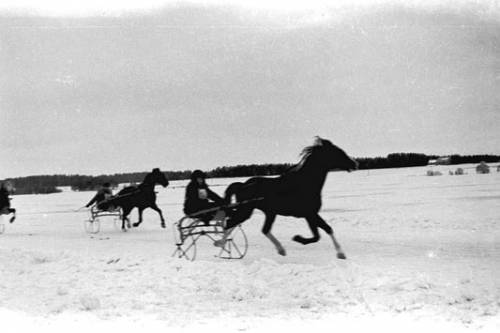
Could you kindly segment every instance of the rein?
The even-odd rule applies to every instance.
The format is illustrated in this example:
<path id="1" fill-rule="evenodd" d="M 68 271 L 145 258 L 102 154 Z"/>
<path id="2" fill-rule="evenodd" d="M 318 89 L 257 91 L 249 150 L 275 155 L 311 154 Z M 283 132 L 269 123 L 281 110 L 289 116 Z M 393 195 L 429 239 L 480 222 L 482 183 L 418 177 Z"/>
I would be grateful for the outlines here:
<path id="1" fill-rule="evenodd" d="M 110 198 L 103 201 L 103 202 L 110 201 L 121 198 L 136 194 L 142 191 L 139 189 L 136 190 L 132 191 L 132 192 L 120 195 L 116 195 Z"/>
<path id="2" fill-rule="evenodd" d="M 251 199 L 231 204 L 223 205 L 222 205 L 218 207 L 211 208 L 199 211 L 193 214 L 189 214 L 188 216 L 191 217 L 195 217 L 206 213 L 215 211 L 226 208 L 231 208 L 238 207 L 242 205 L 250 203 L 264 200 L 264 197 L 261 197 L 257 198 Z"/>

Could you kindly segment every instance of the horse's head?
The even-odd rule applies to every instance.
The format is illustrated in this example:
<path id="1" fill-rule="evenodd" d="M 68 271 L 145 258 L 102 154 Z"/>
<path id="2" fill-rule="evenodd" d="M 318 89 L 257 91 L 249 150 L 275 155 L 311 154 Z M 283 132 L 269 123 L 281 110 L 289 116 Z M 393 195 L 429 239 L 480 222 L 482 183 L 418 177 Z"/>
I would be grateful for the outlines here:
<path id="1" fill-rule="evenodd" d="M 303 154 L 305 160 L 309 160 L 326 168 L 328 171 L 338 169 L 344 170 L 349 172 L 357 169 L 358 163 L 350 157 L 340 148 L 334 145 L 328 140 L 316 137 L 315 144 L 304 149 Z"/>
<path id="2" fill-rule="evenodd" d="M 165 175 L 161 172 L 159 168 L 156 168 L 152 170 L 151 177 L 151 181 L 155 184 L 159 184 L 163 186 L 163 187 L 167 187 L 169 184 L 169 182 Z"/>

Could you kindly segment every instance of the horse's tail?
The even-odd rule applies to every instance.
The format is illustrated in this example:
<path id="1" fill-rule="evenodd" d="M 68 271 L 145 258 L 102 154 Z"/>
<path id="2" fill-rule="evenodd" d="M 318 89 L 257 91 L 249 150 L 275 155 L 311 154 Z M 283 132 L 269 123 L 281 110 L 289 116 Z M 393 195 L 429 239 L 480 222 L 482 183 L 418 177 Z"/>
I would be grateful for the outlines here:
<path id="1" fill-rule="evenodd" d="M 230 204 L 231 202 L 232 196 L 237 194 L 237 193 L 241 191 L 241 189 L 244 184 L 245 183 L 239 182 L 235 182 L 231 184 L 230 184 L 225 191 L 224 200 L 227 203 L 225 204 Z"/>

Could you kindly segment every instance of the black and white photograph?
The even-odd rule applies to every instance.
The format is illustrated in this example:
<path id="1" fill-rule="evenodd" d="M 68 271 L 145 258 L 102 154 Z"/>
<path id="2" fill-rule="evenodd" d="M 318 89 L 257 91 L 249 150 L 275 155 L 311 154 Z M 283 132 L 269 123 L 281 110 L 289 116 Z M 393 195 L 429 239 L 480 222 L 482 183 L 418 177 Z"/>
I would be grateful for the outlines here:
<path id="1" fill-rule="evenodd" d="M 419 332 L 500 332 L 500 1 L 496 0 L 122 0 L 1 0 L 0 13 L 0 331 L 5 333 L 104 332 Z"/>

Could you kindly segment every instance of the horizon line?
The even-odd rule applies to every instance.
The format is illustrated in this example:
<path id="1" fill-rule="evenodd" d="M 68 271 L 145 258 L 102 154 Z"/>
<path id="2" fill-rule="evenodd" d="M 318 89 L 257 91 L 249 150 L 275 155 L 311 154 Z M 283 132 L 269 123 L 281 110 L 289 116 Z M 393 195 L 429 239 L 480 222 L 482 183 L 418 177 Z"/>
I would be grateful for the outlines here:
<path id="1" fill-rule="evenodd" d="M 91 174 L 69 173 L 64 174 L 60 173 L 46 174 L 32 174 L 25 176 L 19 176 L 7 177 L 0 179 L 0 181 L 23 178 L 45 176 L 84 176 L 95 177 L 106 176 L 121 175 L 143 173 L 147 173 L 150 171 L 132 171 L 130 172 L 117 172 L 111 173 Z M 467 156 L 491 156 L 500 158 L 500 154 L 493 154 L 489 153 L 483 154 L 464 154 L 466 155 L 458 154 L 431 154 L 408 152 L 409 153 L 401 152 L 397 152 L 393 153 L 390 153 L 385 156 L 363 157 L 351 157 L 356 160 L 361 159 L 366 159 L 385 158 L 392 154 L 416 154 L 428 156 L 428 157 L 433 156 L 443 157 L 458 156 L 464 157 Z M 203 171 L 209 172 L 214 170 L 218 168 L 228 168 L 241 166 L 264 165 L 281 165 L 288 164 L 293 165 L 298 163 L 282 162 L 276 163 L 259 163 L 237 164 L 233 165 L 217 166 Z M 183 170 L 165 170 L 161 172 L 189 172 L 195 169 L 185 169 Z M 490 162 L 493 163 L 498 163 L 496 162 Z M 466 164 L 471 164 L 469 163 L 463 163 Z"/>

